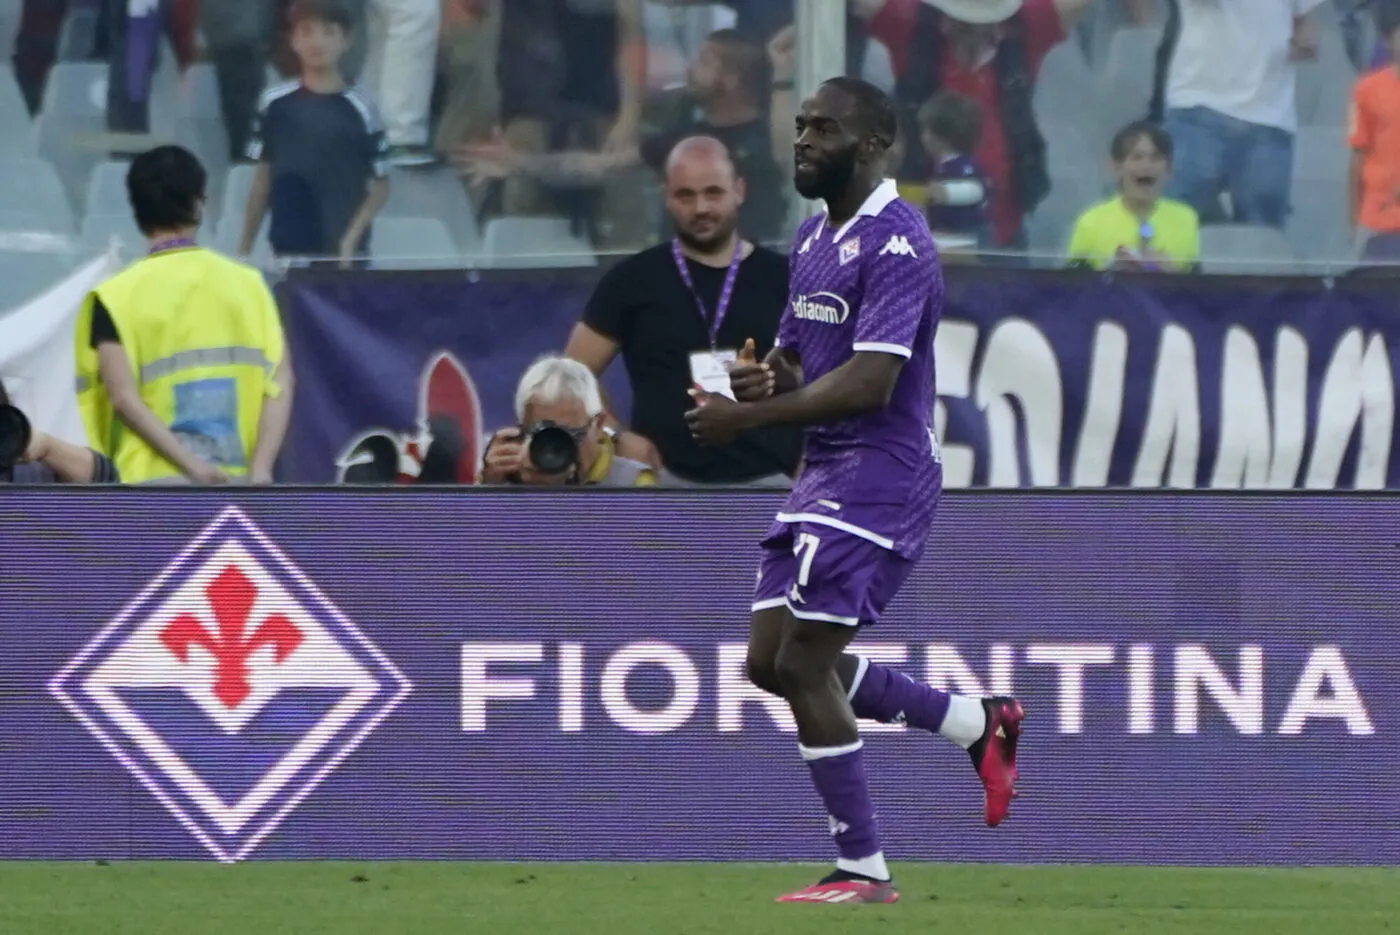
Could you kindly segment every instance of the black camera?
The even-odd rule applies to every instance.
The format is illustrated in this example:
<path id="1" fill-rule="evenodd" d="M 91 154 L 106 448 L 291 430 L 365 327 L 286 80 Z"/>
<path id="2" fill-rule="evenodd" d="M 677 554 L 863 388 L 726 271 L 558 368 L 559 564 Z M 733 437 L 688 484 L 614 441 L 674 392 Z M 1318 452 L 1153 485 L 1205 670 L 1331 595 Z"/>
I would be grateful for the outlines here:
<path id="1" fill-rule="evenodd" d="M 571 429 L 550 421 L 542 421 L 531 426 L 522 426 L 520 431 L 528 452 L 530 462 L 534 468 L 543 474 L 554 476 L 564 474 L 574 469 L 579 463 L 580 443 L 587 434 L 589 428 Z"/>
<path id="2" fill-rule="evenodd" d="M 32 431 L 29 421 L 19 409 L 7 404 L 0 404 L 0 471 L 7 471 L 15 466 L 24 455 L 31 443 Z"/>

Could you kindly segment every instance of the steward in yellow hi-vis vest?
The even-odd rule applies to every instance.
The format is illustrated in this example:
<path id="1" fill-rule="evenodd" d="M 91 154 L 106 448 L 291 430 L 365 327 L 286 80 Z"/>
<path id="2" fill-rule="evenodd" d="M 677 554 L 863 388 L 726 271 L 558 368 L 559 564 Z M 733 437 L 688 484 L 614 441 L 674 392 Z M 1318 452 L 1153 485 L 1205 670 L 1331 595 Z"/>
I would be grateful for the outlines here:
<path id="1" fill-rule="evenodd" d="M 77 396 L 91 446 L 112 459 L 125 483 L 223 483 L 237 477 L 268 483 L 290 418 L 291 374 L 276 304 L 260 271 L 198 246 L 193 239 L 204 205 L 205 172 L 193 155 L 177 146 L 164 146 L 138 156 L 128 172 L 128 189 L 137 222 L 150 241 L 150 253 L 98 287 L 83 304 L 75 329 Z"/>

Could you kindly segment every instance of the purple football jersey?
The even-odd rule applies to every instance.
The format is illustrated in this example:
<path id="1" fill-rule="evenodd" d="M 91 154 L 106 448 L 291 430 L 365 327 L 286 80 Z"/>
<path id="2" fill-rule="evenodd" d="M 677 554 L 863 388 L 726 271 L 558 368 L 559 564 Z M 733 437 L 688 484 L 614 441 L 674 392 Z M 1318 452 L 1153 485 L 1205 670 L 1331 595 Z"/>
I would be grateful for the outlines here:
<path id="1" fill-rule="evenodd" d="M 941 465 L 933 423 L 935 385 L 934 336 L 944 302 L 944 285 L 932 236 L 921 212 L 898 197 L 894 180 L 885 180 L 850 221 L 835 231 L 823 215 L 809 219 L 798 230 L 791 262 L 789 303 L 779 326 L 778 343 L 799 355 L 805 383 L 813 383 L 862 351 L 896 354 L 906 359 L 889 404 L 874 413 L 806 428 L 803 470 L 777 522 L 816 522 L 855 534 L 908 557 L 923 550 L 941 488 Z"/>

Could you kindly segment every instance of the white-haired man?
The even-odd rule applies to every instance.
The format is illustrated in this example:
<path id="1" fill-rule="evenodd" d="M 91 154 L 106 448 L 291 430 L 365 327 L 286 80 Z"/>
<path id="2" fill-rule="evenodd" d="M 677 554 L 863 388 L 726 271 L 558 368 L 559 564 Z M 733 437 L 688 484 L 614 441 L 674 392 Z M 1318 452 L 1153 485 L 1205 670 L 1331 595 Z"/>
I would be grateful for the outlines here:
<path id="1" fill-rule="evenodd" d="M 583 484 L 622 487 L 655 486 L 655 472 L 645 464 L 617 455 L 611 433 L 604 426 L 605 414 L 597 378 L 586 365 L 566 357 L 548 355 L 536 361 L 523 373 L 516 390 L 515 411 L 519 425 L 498 430 L 487 447 L 479 482 L 483 484 L 513 483 L 535 485 Z"/>

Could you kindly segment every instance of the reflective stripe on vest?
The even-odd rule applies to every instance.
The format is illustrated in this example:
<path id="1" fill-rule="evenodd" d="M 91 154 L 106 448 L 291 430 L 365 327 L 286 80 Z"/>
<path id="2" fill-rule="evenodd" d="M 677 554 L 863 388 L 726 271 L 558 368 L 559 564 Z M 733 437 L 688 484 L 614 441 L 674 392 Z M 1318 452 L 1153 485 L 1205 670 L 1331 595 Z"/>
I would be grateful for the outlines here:
<path id="1" fill-rule="evenodd" d="M 261 349 L 249 347 L 216 347 L 184 351 L 154 361 L 141 367 L 139 377 L 140 384 L 148 384 L 186 369 L 242 365 L 259 367 L 270 375 L 275 368 Z M 87 391 L 92 385 L 88 377 L 78 377 L 75 382 L 76 392 L 81 394 Z"/>

